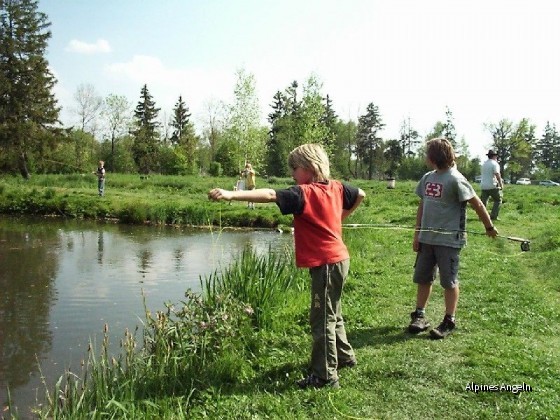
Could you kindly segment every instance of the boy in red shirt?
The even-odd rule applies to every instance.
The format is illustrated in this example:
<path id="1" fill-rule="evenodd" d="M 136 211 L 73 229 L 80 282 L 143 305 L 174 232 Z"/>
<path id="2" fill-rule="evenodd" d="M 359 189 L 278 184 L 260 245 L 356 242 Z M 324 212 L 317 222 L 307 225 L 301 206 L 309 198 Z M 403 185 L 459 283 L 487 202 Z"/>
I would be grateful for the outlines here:
<path id="1" fill-rule="evenodd" d="M 341 311 L 341 294 L 349 269 L 349 253 L 342 239 L 342 220 L 352 213 L 366 196 L 361 189 L 345 185 L 338 181 L 329 180 L 330 172 L 328 157 L 322 146 L 315 144 L 305 144 L 293 149 L 288 158 L 288 164 L 292 171 L 292 176 L 298 185 L 285 189 L 276 190 L 265 188 L 248 191 L 228 191 L 216 188 L 210 191 L 208 195 L 211 200 L 226 200 L 247 201 L 260 203 L 275 202 L 283 214 L 294 214 L 294 229 L 296 265 L 303 268 L 308 268 L 311 276 L 311 297 L 310 320 L 313 342 L 311 361 L 311 374 L 297 383 L 302 388 L 312 387 L 319 388 L 326 386 L 339 387 L 337 369 L 356 366 L 356 360 L 354 352 L 347 339 Z"/>

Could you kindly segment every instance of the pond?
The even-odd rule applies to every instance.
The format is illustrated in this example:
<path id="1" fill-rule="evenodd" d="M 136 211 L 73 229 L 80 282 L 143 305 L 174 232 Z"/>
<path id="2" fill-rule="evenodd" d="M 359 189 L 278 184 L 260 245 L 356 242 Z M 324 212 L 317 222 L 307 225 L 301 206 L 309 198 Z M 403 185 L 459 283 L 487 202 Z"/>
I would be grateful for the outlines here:
<path id="1" fill-rule="evenodd" d="M 7 387 L 22 419 L 27 417 L 30 407 L 41 401 L 44 393 L 41 376 L 51 385 L 68 369 L 79 373 L 81 360 L 85 358 L 90 340 L 100 345 L 105 324 L 109 326 L 110 347 L 115 353 L 126 328 L 133 330 L 144 321 L 145 307 L 152 312 L 164 309 L 164 302 L 181 302 L 187 289 L 200 291 L 200 279 L 229 263 L 248 245 L 259 253 L 282 252 L 292 247 L 292 235 L 268 231 L 213 231 L 184 228 L 136 226 L 78 221 L 0 217 L 0 405 L 2 411 L 8 401 Z"/>

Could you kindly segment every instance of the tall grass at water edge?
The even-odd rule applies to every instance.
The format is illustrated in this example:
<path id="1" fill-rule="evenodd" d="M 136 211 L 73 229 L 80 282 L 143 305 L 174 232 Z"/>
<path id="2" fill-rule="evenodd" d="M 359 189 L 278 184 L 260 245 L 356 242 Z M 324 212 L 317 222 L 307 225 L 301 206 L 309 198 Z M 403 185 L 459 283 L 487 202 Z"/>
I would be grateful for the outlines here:
<path id="1" fill-rule="evenodd" d="M 127 330 L 121 343 L 121 354 L 116 356 L 108 354 L 108 326 L 105 326 L 104 335 L 99 354 L 95 354 L 95 343 L 90 343 L 86 360 L 82 362 L 82 372 L 68 372 L 60 379 L 52 390 L 46 389 L 45 403 L 36 411 L 40 418 L 186 418 L 194 406 L 200 405 L 200 396 L 215 389 L 221 389 L 231 384 L 245 383 L 257 376 L 256 359 L 261 347 L 259 337 L 272 327 L 274 314 L 285 312 L 291 297 L 302 290 L 301 277 L 292 264 L 290 252 L 259 255 L 247 247 L 231 266 L 220 269 L 201 281 L 203 293 L 199 295 L 187 290 L 184 300 L 176 304 L 166 303 L 165 310 L 154 313 L 146 312 L 146 320 L 140 341 L 136 337 L 139 329 L 133 334 Z"/>
<path id="2" fill-rule="evenodd" d="M 413 193 L 415 182 L 398 182 L 396 190 L 386 190 L 382 183 L 358 182 L 368 195 L 349 223 L 380 225 L 344 231 L 351 256 L 350 275 L 343 295 L 343 311 L 349 338 L 357 353 L 358 367 L 340 373 L 342 389 L 335 393 L 328 390 L 299 391 L 293 384 L 306 370 L 310 347 L 307 317 L 309 301 L 307 273 L 299 270 L 292 281 L 288 270 L 282 277 L 290 286 L 271 280 L 280 295 L 271 298 L 270 315 L 256 319 L 256 307 L 259 297 L 267 294 L 260 290 L 245 291 L 263 274 L 239 274 L 261 264 L 258 256 L 241 256 L 233 273 L 225 270 L 202 280 L 207 295 L 186 295 L 186 300 L 155 314 L 148 314 L 143 338 L 125 337 L 122 356 L 114 357 L 101 350 L 100 354 L 88 353 L 87 376 L 67 373 L 41 409 L 42 418 L 331 418 L 539 418 L 560 418 L 560 385 L 557 374 L 560 370 L 560 229 L 558 221 L 559 193 L 555 189 L 536 186 L 506 186 L 504 204 L 496 225 L 501 235 L 520 236 L 531 240 L 531 252 L 521 252 L 518 243 L 502 238 L 491 240 L 483 235 L 483 228 L 470 209 L 468 229 L 482 234 L 469 236 L 469 245 L 461 252 L 461 294 L 457 316 L 457 331 L 443 341 L 431 341 L 423 334 L 414 337 L 404 332 L 414 305 L 415 289 L 410 280 L 414 262 L 409 225 L 413 225 L 417 201 Z M 234 223 L 240 215 L 255 218 L 264 207 L 250 213 L 240 206 L 209 203 L 208 212 L 214 209 Z M 436 283 L 426 314 L 435 325 L 443 315 L 442 291 Z M 473 392 L 471 385 L 504 386 L 504 391 Z M 515 384 L 527 384 L 531 389 L 512 393 Z M 400 225 L 403 229 L 386 229 L 383 225 Z M 230 289 L 219 283 L 222 277 Z"/>

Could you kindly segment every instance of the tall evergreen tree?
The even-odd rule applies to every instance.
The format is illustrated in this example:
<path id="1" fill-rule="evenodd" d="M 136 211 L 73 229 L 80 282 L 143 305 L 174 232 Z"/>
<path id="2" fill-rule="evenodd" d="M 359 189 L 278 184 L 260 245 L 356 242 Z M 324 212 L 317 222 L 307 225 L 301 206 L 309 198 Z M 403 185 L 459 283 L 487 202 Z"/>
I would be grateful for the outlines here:
<path id="1" fill-rule="evenodd" d="M 443 130 L 442 134 L 446 139 L 450 141 L 454 149 L 457 149 L 457 139 L 456 141 L 457 136 L 456 129 L 453 122 L 453 115 L 449 107 L 446 107 L 446 120 L 443 126 Z"/>
<path id="2" fill-rule="evenodd" d="M 281 140 L 281 135 L 282 119 L 285 115 L 285 97 L 279 90 L 273 97 L 272 111 L 268 116 L 268 120 L 270 124 L 270 128 L 267 143 L 267 147 L 266 168 L 269 175 L 279 176 L 284 175 L 284 161 L 278 157 L 284 155 Z"/>
<path id="3" fill-rule="evenodd" d="M 41 138 L 45 138 L 45 131 L 52 131 L 52 125 L 58 121 L 59 109 L 52 90 L 56 82 L 48 67 L 48 62 L 45 57 L 48 41 L 51 36 L 50 25 L 46 14 L 38 11 L 38 0 L 0 0 L 0 154 L 6 161 L 0 164 L 7 170 L 13 171 L 17 167 L 24 178 L 29 177 L 28 162 Z"/>
<path id="4" fill-rule="evenodd" d="M 538 162 L 548 169 L 560 169 L 560 135 L 557 130 L 555 125 L 548 122 L 544 128 L 543 136 L 536 142 L 535 149 L 535 156 Z"/>
<path id="5" fill-rule="evenodd" d="M 182 136 L 189 124 L 191 115 L 188 108 L 182 98 L 182 96 L 179 96 L 178 100 L 173 109 L 173 115 L 171 124 L 173 128 L 173 132 L 171 137 L 171 141 L 172 145 L 177 145 Z"/>
<path id="6" fill-rule="evenodd" d="M 337 150 L 335 148 L 336 144 L 336 137 L 335 133 L 338 117 L 335 112 L 333 106 L 332 101 L 328 93 L 324 99 L 324 113 L 320 119 L 321 124 L 325 127 L 325 136 L 321 141 L 327 150 L 331 150 L 331 158 L 336 154 Z"/>
<path id="7" fill-rule="evenodd" d="M 418 131 L 412 128 L 410 120 L 410 116 L 408 119 L 403 120 L 401 125 L 400 136 L 400 146 L 402 150 L 403 155 L 407 157 L 412 157 L 417 146 L 420 142 L 418 141 L 419 135 Z"/>
<path id="8" fill-rule="evenodd" d="M 368 179 L 372 179 L 374 172 L 374 166 L 376 150 L 380 144 L 382 139 L 378 137 L 378 133 L 385 125 L 382 121 L 381 115 L 377 106 L 371 103 L 367 106 L 366 113 L 358 118 L 358 128 L 356 136 L 356 155 L 367 168 L 367 173 Z"/>
<path id="9" fill-rule="evenodd" d="M 159 162 L 157 154 L 158 148 L 158 136 L 156 130 L 158 126 L 157 118 L 161 108 L 156 108 L 155 104 L 146 84 L 141 89 L 140 99 L 134 112 L 136 129 L 133 133 L 134 137 L 133 154 L 136 165 L 141 173 L 147 173 L 151 171 L 157 171 Z"/>
<path id="10" fill-rule="evenodd" d="M 197 138 L 195 132 L 194 126 L 190 120 L 191 115 L 188 107 L 181 97 L 183 96 L 180 96 L 173 110 L 173 118 L 171 124 L 174 130 L 171 139 L 173 145 L 184 155 L 186 165 L 185 172 L 190 174 L 194 173 L 195 163 L 195 155 L 197 143 Z"/>
<path id="11" fill-rule="evenodd" d="M 266 163 L 267 161 L 267 174 L 277 176 L 287 176 L 289 175 L 286 163 L 289 152 L 295 147 L 300 144 L 302 136 L 301 111 L 302 106 L 298 99 L 297 91 L 298 85 L 297 81 L 293 81 L 283 92 L 278 91 L 273 98 L 272 111 L 269 115 L 269 122 L 271 126 L 269 134 Z"/>

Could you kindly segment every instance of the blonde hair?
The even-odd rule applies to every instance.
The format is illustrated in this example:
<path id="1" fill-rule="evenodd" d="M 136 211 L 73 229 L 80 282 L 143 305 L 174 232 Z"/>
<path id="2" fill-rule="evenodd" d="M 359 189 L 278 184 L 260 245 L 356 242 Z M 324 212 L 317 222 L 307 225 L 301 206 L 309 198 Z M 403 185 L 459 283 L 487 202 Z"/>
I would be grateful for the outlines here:
<path id="1" fill-rule="evenodd" d="M 428 141 L 426 145 L 426 155 L 429 160 L 435 164 L 438 169 L 446 169 L 452 167 L 455 161 L 455 155 L 453 147 L 451 143 L 447 139 L 442 137 L 437 137 L 439 138 L 434 138 Z"/>
<path id="2" fill-rule="evenodd" d="M 302 168 L 311 171 L 314 175 L 314 181 L 325 181 L 329 179 L 330 175 L 330 168 L 328 156 L 322 146 L 318 144 L 304 144 L 297 147 L 291 151 L 288 157 L 288 164 L 291 169 Z"/>

